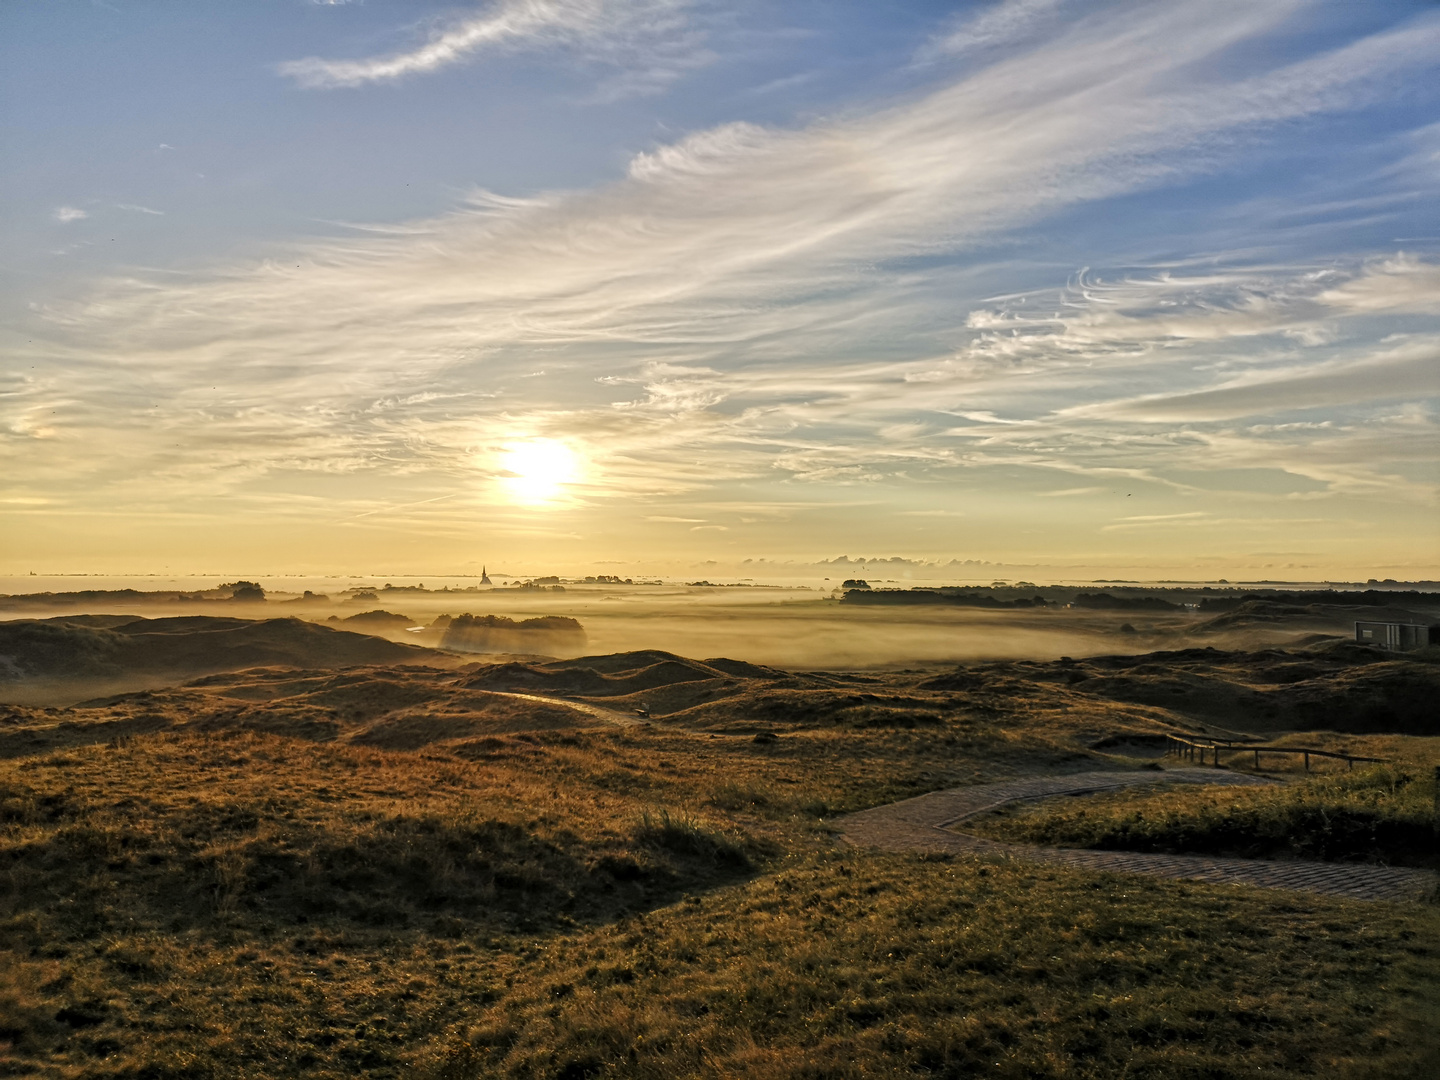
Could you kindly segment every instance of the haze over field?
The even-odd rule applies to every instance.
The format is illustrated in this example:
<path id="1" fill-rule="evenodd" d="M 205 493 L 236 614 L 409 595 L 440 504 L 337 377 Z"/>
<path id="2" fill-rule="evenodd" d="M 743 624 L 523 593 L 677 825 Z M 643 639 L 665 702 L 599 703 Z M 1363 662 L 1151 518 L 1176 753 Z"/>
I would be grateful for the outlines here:
<path id="1" fill-rule="evenodd" d="M 906 559 L 881 578 L 1051 581 L 1105 577 L 1342 580 L 1440 578 L 1436 419 L 1440 344 L 1440 245 L 1433 208 L 1440 166 L 1440 11 L 1424 0 L 1092 3 L 753 4 L 697 0 L 526 0 L 208 5 L 63 1 L 1 10 L 5 320 L 0 388 L 0 573 L 473 573 L 502 564 L 511 573 L 843 578 L 819 565 L 842 554 Z"/>

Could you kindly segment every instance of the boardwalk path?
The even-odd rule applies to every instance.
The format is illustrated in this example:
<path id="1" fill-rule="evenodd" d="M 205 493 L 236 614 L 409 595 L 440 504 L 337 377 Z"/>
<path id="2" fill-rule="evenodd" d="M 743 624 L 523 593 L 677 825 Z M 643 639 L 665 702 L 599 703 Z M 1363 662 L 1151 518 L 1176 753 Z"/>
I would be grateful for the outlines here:
<path id="1" fill-rule="evenodd" d="M 1006 803 L 1062 795 L 1077 795 L 1157 781 L 1244 785 L 1270 784 L 1274 782 L 1249 775 L 1206 769 L 1185 768 L 1154 772 L 1092 772 L 1033 778 L 942 791 L 848 815 L 836 821 L 843 844 L 894 851 L 947 852 L 1002 855 L 1022 860 L 1071 866 L 1085 869 L 1278 888 L 1369 900 L 1399 900 L 1420 897 L 1436 887 L 1436 875 L 1428 871 L 1338 863 L 1280 862 L 1200 856 L 1065 849 L 1001 843 L 948 830 L 949 826 Z"/>

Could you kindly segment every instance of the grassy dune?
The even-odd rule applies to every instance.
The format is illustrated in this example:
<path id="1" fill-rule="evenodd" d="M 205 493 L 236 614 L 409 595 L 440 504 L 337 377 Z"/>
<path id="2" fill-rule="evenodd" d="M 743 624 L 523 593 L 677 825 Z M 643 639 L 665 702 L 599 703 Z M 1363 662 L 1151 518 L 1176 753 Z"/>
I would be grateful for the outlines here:
<path id="1" fill-rule="evenodd" d="M 1317 777 L 1274 788 L 1229 788 L 1199 791 L 1166 789 L 1116 791 L 1081 800 L 1053 800 L 1014 808 L 966 823 L 965 829 L 998 839 L 1034 844 L 1141 851 L 1194 852 L 1257 858 L 1287 857 L 1440 868 L 1435 821 L 1435 787 L 1432 770 L 1412 763 L 1408 768 L 1403 765 L 1380 765 L 1357 771 Z"/>
<path id="2" fill-rule="evenodd" d="M 450 1031 L 426 1059 L 422 1075 L 451 1078 L 488 1076 L 781 1077 L 960 1076 L 1035 1077 L 1420 1077 L 1439 1062 L 1423 1025 L 1435 995 L 1440 919 L 1432 909 L 1423 915 L 1175 883 L 1045 871 L 984 861 L 818 854 L 779 863 L 770 876 L 582 936 L 564 936 L 529 956 L 494 1002 Z"/>
<path id="3" fill-rule="evenodd" d="M 262 669 L 66 710 L 8 709 L 0 719 L 0 1074 L 58 1077 L 399 1076 L 439 1077 L 906 1076 L 1201 1077 L 1428 1076 L 1437 1040 L 1424 1012 L 1440 995 L 1440 909 L 1377 905 L 961 859 L 947 861 L 834 850 L 826 822 L 833 815 L 941 788 L 1031 772 L 1145 765 L 1090 747 L 1171 727 L 1176 716 L 1155 706 L 1108 700 L 1010 669 L 980 675 L 791 673 L 630 658 L 580 676 L 566 668 L 463 673 L 367 667 L 337 674 Z M 623 728 L 570 706 L 506 696 L 505 679 L 554 677 L 612 691 L 592 699 L 620 712 L 647 706 L 651 723 Z M 1351 738 L 1358 750 L 1421 754 L 1428 741 L 1394 735 Z M 1351 795 L 1319 787 L 1331 807 Z"/>

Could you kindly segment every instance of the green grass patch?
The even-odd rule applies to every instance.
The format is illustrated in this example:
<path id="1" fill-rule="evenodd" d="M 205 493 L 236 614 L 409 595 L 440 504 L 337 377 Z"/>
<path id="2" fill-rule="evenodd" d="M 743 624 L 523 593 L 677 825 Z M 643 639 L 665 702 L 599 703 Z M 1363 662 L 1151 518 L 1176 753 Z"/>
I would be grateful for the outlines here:
<path id="1" fill-rule="evenodd" d="M 1385 765 L 1266 787 L 1200 787 L 1189 785 L 1164 785 L 1016 805 L 964 824 L 965 830 L 996 839 L 1031 844 L 1168 853 L 1186 852 L 1259 858 L 1287 857 L 1440 868 L 1440 841 L 1435 826 L 1433 778 L 1398 767 Z"/>

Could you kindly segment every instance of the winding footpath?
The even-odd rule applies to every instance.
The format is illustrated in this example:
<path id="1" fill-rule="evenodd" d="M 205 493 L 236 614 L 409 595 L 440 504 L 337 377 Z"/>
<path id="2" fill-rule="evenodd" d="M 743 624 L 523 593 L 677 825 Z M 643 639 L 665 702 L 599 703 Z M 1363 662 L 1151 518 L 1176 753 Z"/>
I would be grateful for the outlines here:
<path id="1" fill-rule="evenodd" d="M 1039 847 L 986 840 L 950 829 L 962 821 L 1011 802 L 1067 795 L 1080 795 L 1135 785 L 1162 782 L 1197 783 L 1253 786 L 1276 783 L 1260 777 L 1199 768 L 1184 768 L 1153 772 L 1091 772 L 1031 778 L 936 792 L 845 816 L 835 822 L 841 842 L 852 847 L 899 851 L 997 855 L 1032 862 L 1069 866 L 1082 869 L 1284 889 L 1365 900 L 1406 900 L 1419 898 L 1437 887 L 1436 874 L 1423 870 L 1350 864 L 1262 860 Z"/>
<path id="2" fill-rule="evenodd" d="M 487 690 L 486 693 L 527 701 L 536 702 L 552 705 L 562 705 L 602 721 L 621 727 L 648 727 L 647 721 L 636 716 L 599 706 L 576 699 L 511 691 Z"/>

